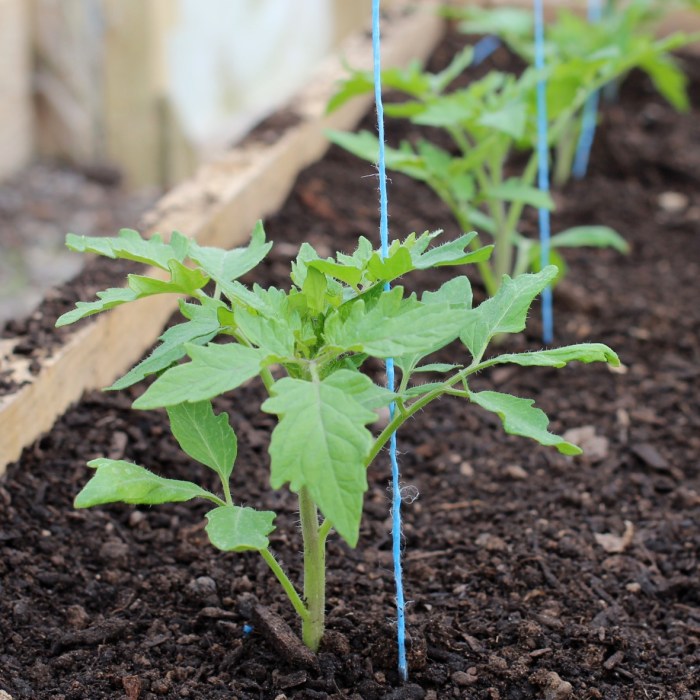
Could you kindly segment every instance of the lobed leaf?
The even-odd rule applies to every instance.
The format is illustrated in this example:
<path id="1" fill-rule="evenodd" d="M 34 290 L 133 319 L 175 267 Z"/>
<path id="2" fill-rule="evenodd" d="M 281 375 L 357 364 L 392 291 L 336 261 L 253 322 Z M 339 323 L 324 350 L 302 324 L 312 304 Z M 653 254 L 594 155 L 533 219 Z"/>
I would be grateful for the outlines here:
<path id="1" fill-rule="evenodd" d="M 536 274 L 523 274 L 513 279 L 505 274 L 501 285 L 496 294 L 482 303 L 479 307 L 466 313 L 460 338 L 476 361 L 480 360 L 489 342 L 494 335 L 501 333 L 517 333 L 524 329 L 528 310 L 534 299 L 557 275 L 557 267 L 548 266 Z"/>
<path id="2" fill-rule="evenodd" d="M 265 354 L 257 349 L 243 346 L 237 343 L 222 344 L 212 344 L 202 347 L 190 344 L 186 346 L 187 353 L 191 358 L 191 362 L 178 365 L 167 370 L 133 403 L 134 408 L 145 409 L 171 406 L 185 402 L 194 402 L 206 400 L 227 392 L 239 386 L 258 374 Z"/>
<path id="3" fill-rule="evenodd" d="M 488 366 L 496 364 L 509 363 L 524 366 L 539 366 L 560 368 L 573 361 L 578 361 L 583 363 L 600 362 L 605 362 L 615 367 L 620 366 L 620 360 L 616 353 L 607 346 L 600 343 L 586 343 L 545 350 L 521 353 L 505 354 L 497 356 L 486 361 L 483 365 Z"/>
<path id="4" fill-rule="evenodd" d="M 156 266 L 164 270 L 168 270 L 170 261 L 175 260 L 181 263 L 187 255 L 190 242 L 186 237 L 177 232 L 173 232 L 169 243 L 165 243 L 159 234 L 155 234 L 149 238 L 143 238 L 137 231 L 130 229 L 122 229 L 116 237 L 97 237 L 79 236 L 75 234 L 68 234 L 66 238 L 66 244 L 69 249 L 78 252 L 90 252 L 112 258 L 126 259 Z"/>
<path id="5" fill-rule="evenodd" d="M 297 492 L 302 488 L 307 488 L 313 500 L 343 538 L 354 548 L 358 540 L 363 498 L 367 486 L 365 462 L 371 449 L 372 437 L 365 425 L 375 421 L 377 415 L 338 386 L 332 376 L 322 381 L 306 381 L 298 379 L 284 378 L 273 384 L 270 398 L 263 403 L 262 410 L 279 416 L 279 422 L 273 431 L 269 451 L 271 458 L 271 486 L 276 489 L 289 482 L 291 491 Z"/>
<path id="6" fill-rule="evenodd" d="M 275 529 L 272 523 L 277 514 L 271 511 L 259 511 L 249 507 L 240 507 L 233 505 L 225 505 L 211 510 L 206 514 L 207 522 L 205 529 L 212 544 L 220 550 L 238 552 L 254 550 L 259 551 L 267 549 L 269 545 L 268 535 Z"/>
<path id="7" fill-rule="evenodd" d="M 144 504 L 153 505 L 171 502 L 183 502 L 197 497 L 220 502 L 215 495 L 191 482 L 164 478 L 159 476 L 140 466 L 126 461 L 99 458 L 89 462 L 88 466 L 96 469 L 95 474 L 75 498 L 74 504 L 75 508 L 85 508 L 109 503 L 122 502 L 130 504 Z"/>
<path id="8" fill-rule="evenodd" d="M 583 453 L 580 448 L 547 430 L 549 420 L 543 411 L 533 406 L 534 401 L 530 399 L 523 399 L 507 394 L 490 391 L 485 391 L 470 394 L 470 400 L 488 411 L 496 413 L 502 421 L 505 431 L 509 434 L 528 437 L 543 445 L 556 447 L 559 452 L 568 455 L 575 455 Z"/>
<path id="9" fill-rule="evenodd" d="M 183 451 L 197 461 L 215 471 L 225 481 L 229 480 L 237 455 L 237 438 L 230 424 L 228 415 L 224 413 L 215 415 L 210 400 L 195 402 L 187 402 L 172 406 L 167 408 L 172 433 Z"/>

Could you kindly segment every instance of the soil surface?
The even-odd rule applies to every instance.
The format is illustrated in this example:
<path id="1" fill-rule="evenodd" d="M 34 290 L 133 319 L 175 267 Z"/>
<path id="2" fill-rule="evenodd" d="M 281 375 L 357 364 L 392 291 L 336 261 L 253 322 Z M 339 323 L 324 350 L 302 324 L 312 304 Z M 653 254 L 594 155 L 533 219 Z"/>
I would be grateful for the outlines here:
<path id="1" fill-rule="evenodd" d="M 28 449 L 0 486 L 0 688 L 13 698 L 80 699 L 127 698 L 332 699 L 635 700 L 648 698 L 690 700 L 700 697 L 700 474 L 700 306 L 697 300 L 700 246 L 700 62 L 690 59 L 694 112 L 678 116 L 636 75 L 622 90 L 619 102 L 606 107 L 588 178 L 558 193 L 554 230 L 581 223 L 605 223 L 618 229 L 633 246 L 630 256 L 599 250 L 568 253 L 570 275 L 554 293 L 557 342 L 603 341 L 618 351 L 625 366 L 621 372 L 594 365 L 557 370 L 502 367 L 486 373 L 474 384 L 533 398 L 552 417 L 552 428 L 583 444 L 587 455 L 573 460 L 504 434 L 497 420 L 473 406 L 447 399 L 421 413 L 399 436 L 404 489 L 404 565 L 408 620 L 410 681 L 401 685 L 396 670 L 387 459 L 372 467 L 360 542 L 355 551 L 331 537 L 328 555 L 328 635 L 317 658 L 299 653 L 276 614 L 298 629 L 290 606 L 258 554 L 222 554 L 209 547 L 203 528 L 204 506 L 187 504 L 146 508 L 116 506 L 76 512 L 70 503 L 89 475 L 84 462 L 99 455 L 133 460 L 169 477 L 194 479 L 213 489 L 213 479 L 180 454 L 161 412 L 133 412 L 130 393 L 92 393 L 60 419 L 53 431 Z M 262 284 L 283 281 L 299 243 L 308 239 L 323 253 L 352 249 L 357 236 L 378 237 L 374 169 L 334 148 L 325 160 L 304 172 L 283 210 L 266 224 L 270 238 L 279 242 L 255 279 Z M 259 411 L 263 388 L 251 384 L 216 405 L 228 412 L 240 439 L 233 484 L 234 499 L 279 513 L 271 547 L 296 581 L 300 573 L 298 514 L 291 494 L 269 490 L 266 446 L 273 419 Z M 444 227 L 448 236 L 458 234 L 444 206 L 419 184 L 393 174 L 389 195 L 393 235 Z M 538 315 L 533 312 L 528 332 L 506 343 L 506 348 L 540 348 Z M 390 139 L 407 135 L 391 122 Z M 537 230 L 531 214 L 524 229 Z"/>

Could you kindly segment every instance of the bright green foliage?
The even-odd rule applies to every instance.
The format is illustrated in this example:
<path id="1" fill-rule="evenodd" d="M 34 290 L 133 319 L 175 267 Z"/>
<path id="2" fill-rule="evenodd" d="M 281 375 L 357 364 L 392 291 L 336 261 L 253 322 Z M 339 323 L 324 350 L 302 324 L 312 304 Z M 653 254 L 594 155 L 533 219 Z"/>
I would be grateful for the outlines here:
<path id="1" fill-rule="evenodd" d="M 133 504 L 147 504 L 152 505 L 170 502 L 183 502 L 197 497 L 217 501 L 216 497 L 209 492 L 190 482 L 163 478 L 138 465 L 124 461 L 100 458 L 90 461 L 87 466 L 95 468 L 96 473 L 75 499 L 75 508 L 83 508 L 115 502 L 123 502 Z"/>
<path id="2" fill-rule="evenodd" d="M 547 431 L 547 417 L 527 400 L 493 392 L 471 393 L 469 377 L 497 363 L 559 367 L 573 361 L 619 363 L 615 353 L 602 344 L 589 344 L 483 359 L 493 336 L 522 331 L 532 299 L 555 277 L 556 267 L 511 279 L 506 276 L 496 295 L 474 308 L 469 278 L 459 274 L 435 290 L 408 295 L 400 285 L 387 292 L 385 284 L 414 271 L 488 261 L 492 246 L 481 247 L 471 232 L 439 246 L 436 233 L 410 234 L 405 240 L 392 243 L 386 260 L 362 237 L 355 251 L 323 259 L 306 243 L 292 265 L 290 289 L 247 287 L 237 279 L 261 260 L 270 247 L 259 224 L 248 247 L 229 251 L 204 248 L 175 234 L 170 244 L 123 234 L 117 239 L 70 239 L 71 246 L 113 257 L 154 261 L 172 276 L 165 281 L 142 276 L 120 297 L 115 290 L 111 296 L 123 303 L 145 292 L 185 294 L 179 303 L 184 322 L 167 329 L 153 353 L 113 385 L 113 389 L 130 385 L 153 373 L 158 377 L 134 403 L 135 408 L 166 407 L 173 435 L 186 455 L 217 473 L 222 486 L 218 495 L 194 483 L 164 478 L 130 462 L 101 459 L 89 463 L 97 470 L 74 501 L 79 508 L 119 501 L 150 505 L 198 498 L 210 501 L 216 506 L 208 512 L 206 530 L 213 546 L 225 551 L 259 550 L 302 618 L 303 638 L 315 647 L 322 634 L 325 540 L 332 528 L 352 547 L 358 542 L 367 469 L 394 431 L 432 401 L 448 394 L 462 397 L 500 416 L 506 430 L 574 455 L 579 449 Z M 269 443 L 271 488 L 285 487 L 298 494 L 304 540 L 306 603 L 269 550 L 275 513 L 235 504 L 230 482 L 238 451 L 238 439 L 226 413 L 215 414 L 211 400 L 259 377 L 269 395 L 260 408 L 278 419 Z M 361 369 L 367 359 L 395 356 L 402 380 L 394 393 L 374 383 Z M 434 361 L 431 355 L 460 338 L 464 347 L 455 364 Z M 387 428 L 372 431 L 376 412 L 394 402 L 395 408 Z M 62 317 L 62 324 L 86 315 L 83 307 Z M 205 279 L 215 282 L 211 295 L 201 286 Z M 439 379 L 423 383 L 427 371 Z"/>
<path id="3" fill-rule="evenodd" d="M 252 508 L 229 505 L 214 508 L 206 514 L 207 520 L 206 531 L 213 545 L 223 551 L 231 551 L 238 552 L 254 550 L 259 551 L 268 549 L 269 544 L 268 535 L 274 530 L 273 521 L 275 517 L 275 513 L 271 511 L 258 511 Z"/>
<path id="4" fill-rule="evenodd" d="M 540 269 L 540 245 L 518 232 L 524 207 L 554 209 L 552 197 L 536 188 L 537 162 L 537 111 L 536 88 L 542 73 L 529 66 L 520 77 L 494 71 L 462 88 L 447 90 L 468 65 L 472 49 L 465 49 L 442 73 L 425 73 L 415 61 L 403 70 L 393 68 L 383 73 L 383 87 L 405 94 L 406 100 L 385 105 L 385 114 L 444 131 L 454 144 L 449 151 L 424 138 L 385 148 L 386 167 L 425 183 L 449 206 L 461 231 L 477 229 L 493 237 L 496 247 L 492 262 L 474 258 L 488 293 L 494 295 L 504 275 L 516 276 Z M 594 26 L 571 13 L 561 12 L 558 22 L 549 28 L 546 70 L 550 145 L 557 151 L 555 179 L 559 184 L 568 178 L 579 132 L 581 110 L 589 98 L 603 86 L 618 79 L 636 67 L 648 72 L 663 95 L 680 110 L 686 107 L 685 78 L 668 53 L 694 38 L 679 34 L 659 40 L 638 30 L 640 18 L 649 15 L 646 0 L 637 0 L 621 13 L 615 13 L 612 19 Z M 469 18 L 462 25 L 466 32 L 499 34 L 530 63 L 533 55 L 533 20 L 530 12 L 515 9 L 467 7 L 447 10 L 450 14 Z M 560 249 L 575 246 L 611 247 L 625 253 L 629 247 L 617 233 L 603 226 L 584 226 L 553 234 L 549 262 L 560 268 L 555 283 L 567 270 Z M 377 136 L 369 132 L 349 133 L 329 131 L 330 140 L 363 159 L 376 163 L 379 151 Z M 341 86 L 328 107 L 330 111 L 356 95 L 373 90 L 372 75 L 356 71 Z M 518 150 L 530 154 L 518 176 L 507 178 L 504 165 Z M 399 257 L 392 262 L 396 274 L 402 274 L 409 261 Z"/>
<path id="5" fill-rule="evenodd" d="M 688 4 L 687 0 L 681 1 L 632 0 L 609 8 L 598 22 L 591 23 L 584 17 L 563 9 L 559 10 L 555 21 L 546 24 L 545 51 L 549 71 L 548 80 L 553 83 L 548 96 L 548 107 L 555 109 L 574 98 L 581 85 L 602 79 L 607 83 L 618 81 L 634 68 L 646 72 L 661 95 L 678 110 L 688 110 L 687 78 L 670 52 L 699 39 L 700 35 L 679 32 L 657 40 L 653 27 L 666 11 Z M 460 29 L 467 34 L 496 34 L 530 65 L 534 65 L 534 17 L 529 10 L 509 8 L 483 8 L 471 6 L 446 10 L 450 16 L 462 19 Z M 554 177 L 556 184 L 562 184 L 570 177 L 572 160 L 580 127 L 578 115 L 566 127 L 556 141 L 557 157 Z"/>

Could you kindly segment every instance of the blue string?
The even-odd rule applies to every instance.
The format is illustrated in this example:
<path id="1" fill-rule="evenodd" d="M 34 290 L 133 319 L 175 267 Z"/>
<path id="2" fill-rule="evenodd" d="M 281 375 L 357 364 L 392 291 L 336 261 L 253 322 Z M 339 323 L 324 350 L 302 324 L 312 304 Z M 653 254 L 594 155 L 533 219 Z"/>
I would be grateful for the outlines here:
<path id="1" fill-rule="evenodd" d="M 501 40 L 497 37 L 492 35 L 488 35 L 479 40 L 474 46 L 472 62 L 472 66 L 476 66 L 480 64 L 493 54 L 501 45 Z"/>
<path id="2" fill-rule="evenodd" d="M 407 680 L 408 674 L 405 643 L 405 605 L 402 576 L 401 555 L 401 494 L 399 480 L 399 472 L 396 448 L 396 432 L 390 437 L 390 456 L 392 475 L 392 547 L 396 593 L 397 617 L 398 669 L 402 681 Z M 380 23 L 379 0 L 373 0 L 372 13 L 372 31 L 374 66 L 374 85 L 378 127 L 379 153 L 378 167 L 379 173 L 381 258 L 388 257 L 388 200 L 387 196 L 384 133 L 384 115 L 381 88 Z M 386 361 L 387 387 L 393 393 L 395 385 L 394 360 L 389 357 Z M 390 406 L 390 417 L 394 417 L 395 405 L 393 402 Z M 385 283 L 385 290 L 390 290 L 390 283 Z"/>
<path id="3" fill-rule="evenodd" d="M 538 181 L 539 189 L 543 192 L 549 192 L 549 175 L 548 120 L 546 98 L 546 79 L 543 74 L 545 66 L 543 0 L 534 0 L 535 24 L 535 65 L 541 76 L 537 84 L 537 105 L 538 117 L 537 121 L 538 135 L 537 149 L 538 155 Z M 552 286 L 547 286 L 541 294 L 542 308 L 543 340 L 544 344 L 551 344 L 553 337 Z M 549 264 L 550 254 L 550 211 L 545 208 L 539 208 L 539 215 L 541 259 L 542 268 Z"/>
<path id="4" fill-rule="evenodd" d="M 580 180 L 586 176 L 591 150 L 595 136 L 599 99 L 599 92 L 597 91 L 589 97 L 585 105 L 582 120 L 582 129 L 578 144 L 572 169 L 572 173 L 575 178 Z M 602 0 L 588 0 L 588 20 L 592 23 L 599 22 L 602 16 Z"/>

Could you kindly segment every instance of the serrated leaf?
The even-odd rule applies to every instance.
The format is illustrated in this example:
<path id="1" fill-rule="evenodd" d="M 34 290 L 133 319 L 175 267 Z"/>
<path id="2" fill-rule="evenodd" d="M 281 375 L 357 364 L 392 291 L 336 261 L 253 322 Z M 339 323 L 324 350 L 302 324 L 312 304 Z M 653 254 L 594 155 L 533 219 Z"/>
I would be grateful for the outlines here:
<path id="1" fill-rule="evenodd" d="M 425 352 L 448 343 L 458 335 L 463 324 L 463 312 L 451 308 L 446 304 L 423 304 L 412 298 L 402 299 L 403 288 L 397 287 L 391 291 L 383 293 L 369 311 L 362 300 L 355 302 L 348 318 L 342 319 L 338 314 L 327 317 L 325 328 L 325 341 L 327 345 L 345 351 L 364 352 L 378 358 L 396 357 L 416 352 Z"/>
<path id="2" fill-rule="evenodd" d="M 207 524 L 205 528 L 211 542 L 215 547 L 223 551 L 233 551 L 238 552 L 254 550 L 259 551 L 267 549 L 269 545 L 268 535 L 275 529 L 273 521 L 277 514 L 271 511 L 260 511 L 247 507 L 240 507 L 233 505 L 225 505 L 211 510 L 206 514 Z"/>
<path id="3" fill-rule="evenodd" d="M 485 113 L 480 116 L 478 123 L 482 126 L 488 127 L 504 134 L 518 141 L 522 139 L 524 135 L 528 117 L 527 108 L 524 104 L 518 103 L 511 103 L 500 109 Z"/>
<path id="4" fill-rule="evenodd" d="M 332 386 L 342 391 L 367 409 L 373 410 L 388 405 L 396 398 L 396 394 L 383 387 L 377 385 L 365 374 L 347 369 L 340 369 L 324 379 L 324 383 L 328 386 Z"/>
<path id="5" fill-rule="evenodd" d="M 147 504 L 152 505 L 173 502 L 182 502 L 199 497 L 218 502 L 217 496 L 191 482 L 164 478 L 159 476 L 140 466 L 126 461 L 100 458 L 91 461 L 87 465 L 96 469 L 95 474 L 75 498 L 74 504 L 75 508 L 85 508 L 108 503 L 122 502 L 132 504 Z"/>
<path id="6" fill-rule="evenodd" d="M 174 259 L 167 264 L 171 274 L 171 280 L 161 280 L 152 277 L 132 274 L 128 275 L 128 286 L 141 297 L 164 293 L 179 293 L 191 296 L 198 290 L 204 287 L 210 278 L 199 270 L 189 268 Z"/>
<path id="7" fill-rule="evenodd" d="M 289 482 L 291 491 L 297 492 L 302 488 L 307 488 L 313 500 L 339 533 L 351 546 L 355 546 L 358 538 L 363 496 L 367 487 L 365 462 L 368 457 L 372 442 L 371 432 L 364 426 L 375 421 L 377 415 L 327 380 L 310 382 L 297 379 L 283 378 L 273 385 L 271 398 L 263 403 L 262 410 L 279 416 L 279 422 L 273 431 L 269 451 L 271 458 L 271 486 L 276 489 Z"/>
<path id="8" fill-rule="evenodd" d="M 537 274 L 522 274 L 513 279 L 505 274 L 500 287 L 495 295 L 484 302 L 478 307 L 464 314 L 464 323 L 460 338 L 476 361 L 480 360 L 491 338 L 498 333 L 517 333 L 524 329 L 528 310 L 534 299 L 557 275 L 557 267 L 549 266 Z"/>
<path id="9" fill-rule="evenodd" d="M 397 248 L 394 252 L 387 257 L 383 259 L 379 253 L 374 253 L 370 259 L 367 266 L 367 270 L 371 276 L 372 280 L 390 282 L 415 269 L 412 260 L 411 254 L 407 248 L 402 246 Z"/>
<path id="10" fill-rule="evenodd" d="M 129 387 L 150 375 L 164 370 L 185 356 L 186 352 L 185 348 L 186 344 L 202 345 L 210 341 L 217 333 L 220 327 L 216 318 L 205 320 L 195 320 L 186 322 L 170 328 L 161 336 L 161 344 L 146 358 L 140 362 L 122 377 L 113 383 L 107 390 L 119 390 Z"/>
<path id="11" fill-rule="evenodd" d="M 76 308 L 60 316 L 56 322 L 56 327 L 62 327 L 73 323 L 81 319 L 135 300 L 139 298 L 138 294 L 132 290 L 127 288 L 110 288 L 103 291 L 97 292 L 97 300 L 90 302 L 77 301 Z"/>
<path id="12" fill-rule="evenodd" d="M 357 287 L 362 278 L 362 270 L 352 265 L 338 263 L 328 260 L 315 260 L 308 263 L 307 269 L 315 269 L 320 272 L 335 278 L 353 287 Z"/>
<path id="13" fill-rule="evenodd" d="M 423 303 L 430 304 L 448 304 L 461 307 L 467 310 L 471 308 L 473 296 L 471 284 L 469 280 L 466 276 L 460 276 L 451 279 L 443 284 L 439 289 L 434 292 L 424 292 L 421 299 Z"/>
<path id="14" fill-rule="evenodd" d="M 117 237 L 112 238 L 79 236 L 69 233 L 66 238 L 66 244 L 68 248 L 77 252 L 90 252 L 113 258 L 127 259 L 155 266 L 165 270 L 169 269 L 168 265 L 171 260 L 183 261 L 187 254 L 190 243 L 189 239 L 177 232 L 173 232 L 169 243 L 164 243 L 160 235 L 155 234 L 149 238 L 143 238 L 137 231 L 129 229 L 122 229 Z"/>
<path id="15" fill-rule="evenodd" d="M 414 264 L 416 269 L 428 269 L 434 267 L 459 265 L 481 261 L 489 259 L 493 248 L 492 244 L 473 251 L 467 251 L 466 249 L 476 237 L 476 233 L 472 232 L 464 235 L 452 241 L 428 249 L 424 252 L 419 254 L 412 254 Z"/>
<path id="16" fill-rule="evenodd" d="M 196 263 L 214 280 L 220 284 L 229 283 L 245 274 L 256 266 L 264 259 L 272 246 L 272 242 L 266 242 L 266 237 L 262 222 L 258 221 L 252 233 L 250 242 L 247 246 L 225 251 L 218 248 L 201 246 L 191 241 L 189 256 Z"/>
<path id="17" fill-rule="evenodd" d="M 549 419 L 543 411 L 533 406 L 534 401 L 530 399 L 525 399 L 502 393 L 490 391 L 485 391 L 470 394 L 470 400 L 485 409 L 497 414 L 502 421 L 505 431 L 509 434 L 528 437 L 543 445 L 556 447 L 559 452 L 568 455 L 575 455 L 583 453 L 579 447 L 548 431 Z"/>
<path id="18" fill-rule="evenodd" d="M 302 288 L 302 293 L 307 303 L 308 308 L 316 315 L 321 313 L 325 310 L 326 302 L 326 294 L 328 286 L 326 276 L 318 270 L 312 267 L 307 267 L 307 273 Z"/>
<path id="19" fill-rule="evenodd" d="M 545 350 L 521 353 L 503 354 L 487 360 L 484 364 L 489 366 L 496 364 L 508 363 L 523 366 L 563 367 L 570 362 L 577 361 L 584 363 L 599 362 L 605 362 L 615 367 L 620 365 L 619 356 L 606 345 L 599 343 L 586 343 Z"/>
<path id="20" fill-rule="evenodd" d="M 186 350 L 192 361 L 169 368 L 133 404 L 134 408 L 145 409 L 170 406 L 186 402 L 194 402 L 206 400 L 227 392 L 239 386 L 258 374 L 264 355 L 260 350 L 243 346 L 237 343 L 212 344 L 202 347 L 187 345 Z"/>
<path id="21" fill-rule="evenodd" d="M 258 314 L 245 308 L 237 308 L 234 313 L 235 322 L 248 340 L 254 345 L 258 347 L 267 355 L 273 355 L 284 358 L 294 355 L 294 349 L 295 339 L 294 332 L 299 329 L 301 324 L 297 315 L 289 312 L 286 308 L 279 313 L 271 316 Z"/>
<path id="22" fill-rule="evenodd" d="M 167 408 L 172 433 L 183 451 L 197 461 L 212 469 L 226 482 L 230 476 L 237 454 L 237 439 L 234 431 L 230 424 L 228 415 L 224 413 L 215 415 L 210 401 L 183 403 Z"/>

